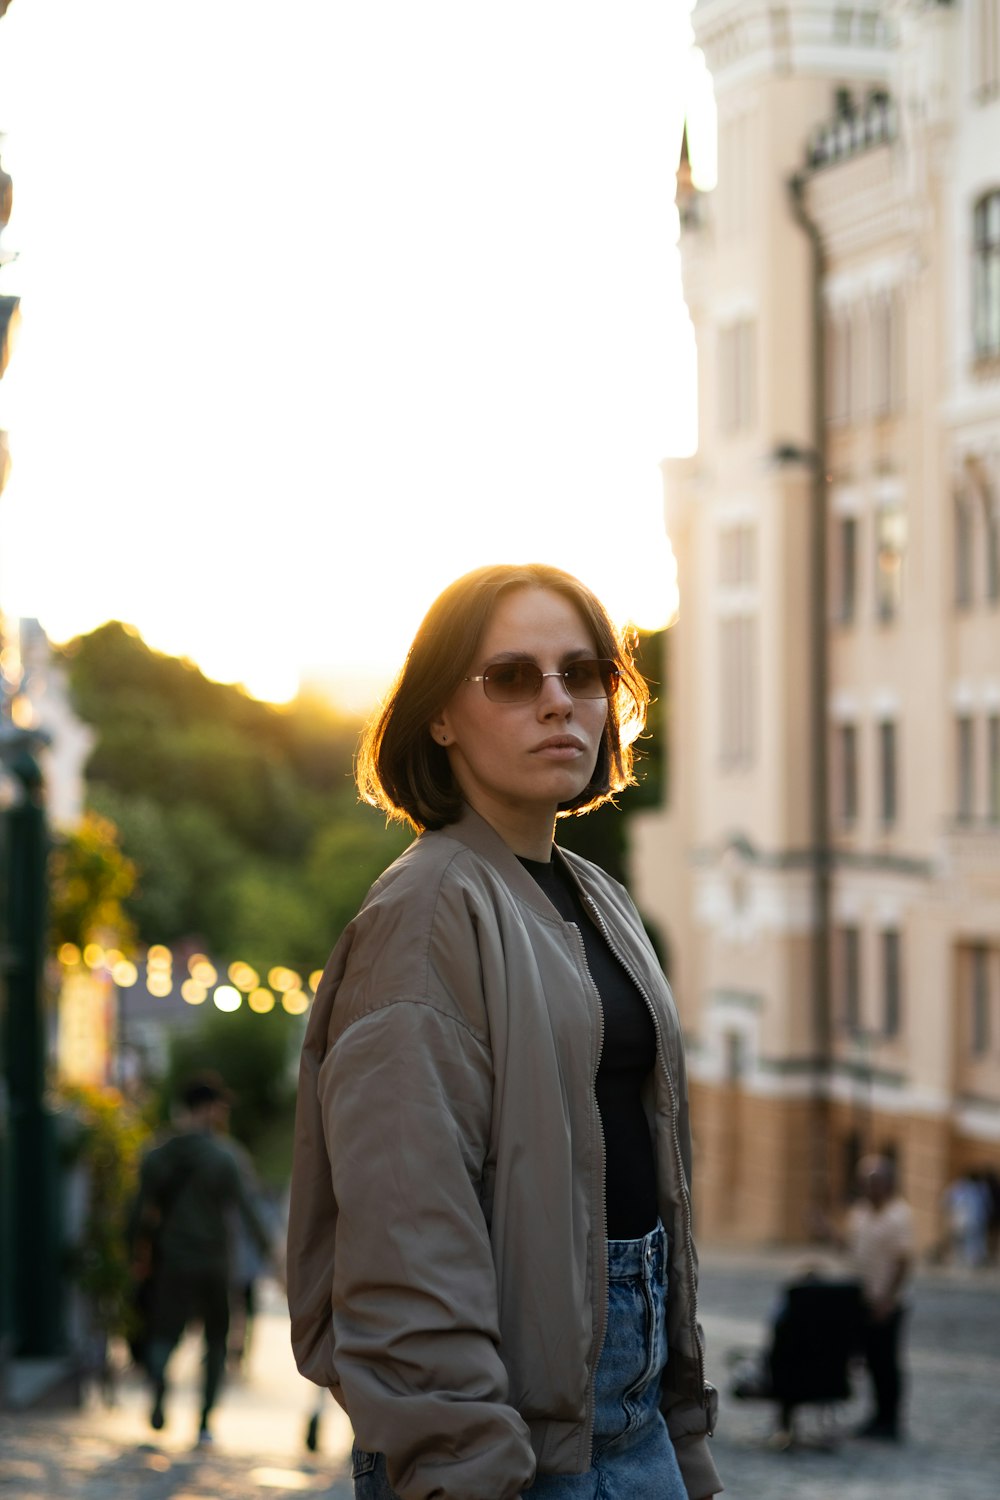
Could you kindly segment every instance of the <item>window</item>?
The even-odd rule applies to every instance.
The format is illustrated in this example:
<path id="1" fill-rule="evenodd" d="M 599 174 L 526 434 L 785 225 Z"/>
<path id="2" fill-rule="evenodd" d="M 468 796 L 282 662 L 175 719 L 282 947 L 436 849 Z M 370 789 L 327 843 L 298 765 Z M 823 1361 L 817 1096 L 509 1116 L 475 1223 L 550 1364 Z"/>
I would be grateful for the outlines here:
<path id="1" fill-rule="evenodd" d="M 904 367 L 902 344 L 902 298 L 897 291 L 888 291 L 875 298 L 871 310 L 871 402 L 873 414 L 883 419 L 898 411 L 902 405 L 902 379 Z"/>
<path id="2" fill-rule="evenodd" d="M 893 721 L 887 720 L 879 724 L 880 772 L 880 816 L 883 827 L 888 828 L 896 822 L 898 797 L 897 792 L 898 777 L 897 754 L 897 727 Z"/>
<path id="3" fill-rule="evenodd" d="M 1000 500 L 992 488 L 984 493 L 983 498 L 985 527 L 986 577 L 986 598 L 991 604 L 1000 601 Z"/>
<path id="4" fill-rule="evenodd" d="M 854 1033 L 859 1029 L 861 1013 L 860 976 L 860 932 L 856 926 L 845 926 L 839 930 L 841 1013 L 845 1029 Z"/>
<path id="5" fill-rule="evenodd" d="M 739 1084 L 746 1072 L 746 1051 L 745 1038 L 739 1031 L 730 1030 L 725 1033 L 725 1062 L 727 1082 L 733 1085 Z"/>
<path id="6" fill-rule="evenodd" d="M 858 739 L 857 726 L 851 722 L 838 726 L 838 763 L 840 794 L 840 821 L 845 825 L 851 825 L 857 821 L 859 809 L 858 786 Z"/>
<path id="7" fill-rule="evenodd" d="M 862 43 L 872 45 L 879 39 L 882 33 L 882 19 L 877 10 L 861 10 L 859 17 L 859 30 Z"/>
<path id="8" fill-rule="evenodd" d="M 836 559 L 837 575 L 835 582 L 836 617 L 842 624 L 854 621 L 857 605 L 857 589 L 859 533 L 859 523 L 855 516 L 842 516 L 837 523 Z"/>
<path id="9" fill-rule="evenodd" d="M 974 210 L 973 321 L 974 354 L 977 359 L 991 359 L 1000 357 L 1000 190 L 994 190 L 979 200 Z"/>
<path id="10" fill-rule="evenodd" d="M 903 566 L 906 542 L 906 516 L 900 507 L 887 505 L 879 508 L 876 514 L 876 605 L 878 619 L 885 624 L 895 620 L 900 611 L 902 600 Z"/>
<path id="11" fill-rule="evenodd" d="M 969 607 L 973 600 L 974 537 L 972 496 L 964 488 L 955 497 L 954 510 L 955 603 L 959 608 Z"/>
<path id="12" fill-rule="evenodd" d="M 744 318 L 720 329 L 719 338 L 719 426 L 724 434 L 733 434 L 746 430 L 754 423 L 756 411 L 756 329 L 753 320 Z"/>
<path id="13" fill-rule="evenodd" d="M 971 717 L 963 715 L 957 719 L 957 815 L 959 820 L 967 822 L 972 819 L 974 808 L 974 725 Z"/>
<path id="14" fill-rule="evenodd" d="M 987 815 L 991 822 L 1000 823 L 1000 715 L 992 714 L 987 721 L 987 756 L 988 766 Z"/>
<path id="15" fill-rule="evenodd" d="M 888 1037 L 898 1036 L 901 1020 L 901 994 L 900 933 L 893 928 L 882 932 L 882 954 L 883 1032 Z"/>
<path id="16" fill-rule="evenodd" d="M 748 614 L 742 613 L 720 620 L 720 693 L 720 751 L 723 764 L 732 768 L 745 767 L 752 762 L 754 752 L 755 722 L 754 708 L 756 675 L 756 620 Z"/>
<path id="17" fill-rule="evenodd" d="M 972 15 L 970 32 L 971 46 L 972 89 L 977 98 L 986 100 L 995 95 L 1000 89 L 1000 0 L 972 0 Z"/>
<path id="18" fill-rule="evenodd" d="M 838 424 L 846 423 L 850 416 L 850 382 L 851 332 L 849 318 L 845 309 L 828 315 L 826 330 L 826 366 L 827 415 L 829 422 Z"/>
<path id="19" fill-rule="evenodd" d="M 969 966 L 971 1022 L 971 1046 L 974 1054 L 981 1055 L 990 1048 L 990 1017 L 989 950 L 985 945 L 978 945 L 971 948 L 969 955 Z"/>
<path id="20" fill-rule="evenodd" d="M 753 584 L 756 580 L 756 529 L 746 522 L 721 528 L 719 534 L 719 582 L 726 587 L 739 587 Z"/>

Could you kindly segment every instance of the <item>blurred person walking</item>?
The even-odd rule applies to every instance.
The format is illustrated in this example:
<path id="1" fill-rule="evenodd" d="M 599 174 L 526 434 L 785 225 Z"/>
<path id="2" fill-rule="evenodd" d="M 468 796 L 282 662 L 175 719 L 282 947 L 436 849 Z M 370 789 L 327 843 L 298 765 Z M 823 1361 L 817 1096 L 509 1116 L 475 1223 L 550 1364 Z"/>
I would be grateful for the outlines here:
<path id="1" fill-rule="evenodd" d="M 230 1315 L 231 1211 L 238 1211 L 263 1254 L 271 1258 L 280 1277 L 282 1254 L 272 1241 L 249 1196 L 233 1154 L 215 1137 L 220 1120 L 228 1110 L 230 1096 L 223 1081 L 215 1074 L 199 1074 L 180 1091 L 186 1114 L 180 1130 L 144 1157 L 129 1226 L 134 1261 L 150 1279 L 148 1330 L 144 1345 L 144 1363 L 152 1388 L 151 1426 L 158 1431 L 166 1424 L 167 1365 L 188 1324 L 197 1321 L 202 1325 L 205 1348 L 199 1443 L 211 1441 L 210 1420 L 225 1368 Z"/>
<path id="2" fill-rule="evenodd" d="M 227 1368 L 230 1374 L 239 1375 L 246 1367 L 259 1295 L 259 1280 L 266 1273 L 270 1257 L 250 1228 L 240 1204 L 233 1202 L 227 1211 L 230 1252 L 230 1323 L 227 1341 Z M 275 1210 L 261 1184 L 252 1154 L 243 1143 L 230 1133 L 230 1116 L 233 1096 L 228 1093 L 226 1099 L 217 1104 L 213 1117 L 213 1128 L 220 1143 L 232 1156 L 240 1173 L 245 1193 L 253 1205 L 259 1220 L 267 1228 L 272 1244 L 284 1230 L 277 1225 Z"/>
<path id="3" fill-rule="evenodd" d="M 300 1370 L 339 1399 L 355 1427 L 354 1480 L 357 1500 L 594 1500 L 703 1500 L 722 1489 L 708 1447 L 716 1395 L 705 1383 L 691 1204 L 691 1149 L 682 1033 L 671 994 L 637 911 L 624 889 L 593 864 L 554 845 L 556 817 L 596 808 L 633 781 L 631 744 L 643 725 L 649 693 L 621 636 L 589 589 L 557 568 L 488 566 L 458 579 L 431 605 L 388 700 L 363 737 L 356 772 L 363 797 L 419 835 L 376 883 L 332 954 L 314 1003 L 302 1054 L 289 1227 L 289 1283 L 293 1345 Z"/>

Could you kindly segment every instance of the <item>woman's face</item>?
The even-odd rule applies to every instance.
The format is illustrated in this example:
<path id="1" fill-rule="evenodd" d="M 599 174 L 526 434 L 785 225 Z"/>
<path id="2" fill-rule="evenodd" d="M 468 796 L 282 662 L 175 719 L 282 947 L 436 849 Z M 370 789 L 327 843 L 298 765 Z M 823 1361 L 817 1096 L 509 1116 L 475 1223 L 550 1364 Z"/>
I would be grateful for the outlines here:
<path id="1" fill-rule="evenodd" d="M 502 703 L 490 700 L 481 681 L 463 681 L 431 725 L 432 736 L 447 749 L 453 774 L 466 800 L 504 837 L 516 853 L 547 859 L 557 807 L 576 798 L 591 781 L 608 713 L 607 698 L 577 699 L 570 696 L 560 676 L 546 676 L 537 697 L 524 703 Z M 502 662 L 530 661 L 546 673 L 558 673 L 575 661 L 598 655 L 593 634 L 573 604 L 562 595 L 544 588 L 520 587 L 501 595 L 468 673 L 473 677 Z"/>

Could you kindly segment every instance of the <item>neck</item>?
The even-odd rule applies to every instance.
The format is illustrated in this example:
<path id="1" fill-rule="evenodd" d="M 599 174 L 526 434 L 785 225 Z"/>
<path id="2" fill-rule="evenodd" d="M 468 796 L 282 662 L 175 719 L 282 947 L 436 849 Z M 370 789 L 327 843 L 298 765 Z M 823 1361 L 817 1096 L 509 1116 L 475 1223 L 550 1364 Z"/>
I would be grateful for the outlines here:
<path id="1" fill-rule="evenodd" d="M 483 799 L 470 800 L 470 805 L 499 835 L 516 856 L 540 862 L 549 862 L 551 858 L 555 824 L 555 809 L 543 810 L 537 813 L 527 809 L 512 809 L 504 805 L 486 805 Z"/>

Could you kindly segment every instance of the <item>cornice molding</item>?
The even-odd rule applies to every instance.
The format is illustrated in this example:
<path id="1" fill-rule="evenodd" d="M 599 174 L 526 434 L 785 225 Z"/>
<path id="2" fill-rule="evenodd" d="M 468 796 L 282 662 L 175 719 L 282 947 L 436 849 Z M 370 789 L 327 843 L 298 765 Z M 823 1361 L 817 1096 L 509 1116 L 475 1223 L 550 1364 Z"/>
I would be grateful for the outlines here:
<path id="1" fill-rule="evenodd" d="M 703 50 L 718 96 L 756 76 L 786 76 L 795 74 L 880 81 L 887 77 L 896 33 L 895 23 L 885 13 L 845 7 L 832 0 L 786 0 L 782 5 L 763 0 L 700 0 L 691 17 L 697 45 Z"/>

